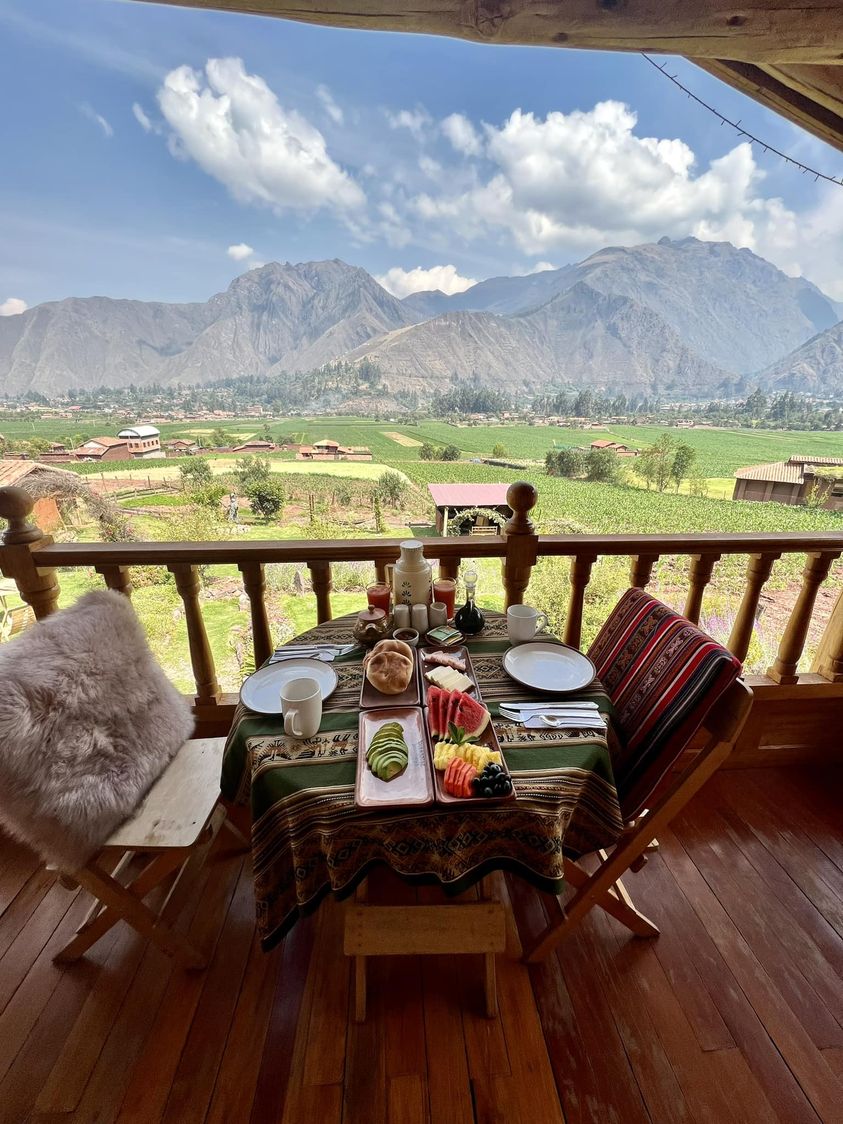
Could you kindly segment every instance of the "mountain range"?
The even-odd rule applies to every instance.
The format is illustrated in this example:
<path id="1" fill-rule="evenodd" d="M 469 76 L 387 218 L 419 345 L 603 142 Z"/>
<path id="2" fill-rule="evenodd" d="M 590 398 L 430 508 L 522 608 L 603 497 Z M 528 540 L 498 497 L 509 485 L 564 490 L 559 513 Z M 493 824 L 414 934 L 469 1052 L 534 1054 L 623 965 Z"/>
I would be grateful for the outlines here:
<path id="1" fill-rule="evenodd" d="M 205 303 L 175 304 L 91 297 L 44 303 L 16 316 L 0 318 L 0 394 L 55 393 L 75 387 L 214 382 L 232 376 L 304 373 L 334 360 L 374 361 L 397 404 L 406 386 L 424 400 L 459 376 L 475 376 L 482 382 L 516 392 L 585 387 L 679 397 L 726 394 L 759 383 L 765 390 L 796 389 L 829 396 L 843 391 L 843 309 L 807 280 L 789 277 L 759 256 L 725 242 L 662 239 L 656 244 L 606 248 L 576 264 L 525 276 L 491 278 L 457 294 L 416 293 L 399 301 L 363 269 L 338 260 L 292 264 L 272 263 L 244 274 Z"/>

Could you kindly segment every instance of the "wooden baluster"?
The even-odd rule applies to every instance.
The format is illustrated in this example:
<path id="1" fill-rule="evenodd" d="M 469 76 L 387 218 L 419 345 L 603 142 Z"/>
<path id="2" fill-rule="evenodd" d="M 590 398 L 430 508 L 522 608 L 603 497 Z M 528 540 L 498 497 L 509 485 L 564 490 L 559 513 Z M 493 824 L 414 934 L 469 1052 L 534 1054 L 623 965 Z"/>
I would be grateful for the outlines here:
<path id="1" fill-rule="evenodd" d="M 187 563 L 173 563 L 167 567 L 174 575 L 177 589 L 184 605 L 190 655 L 196 689 L 196 703 L 216 703 L 221 690 L 216 677 L 214 661 L 201 611 L 199 600 L 200 585 L 198 567 Z"/>
<path id="2" fill-rule="evenodd" d="M 593 554 L 585 554 L 573 557 L 571 561 L 571 589 L 567 616 L 564 631 L 564 642 L 575 648 L 579 648 L 581 640 L 583 608 L 585 591 L 591 576 L 591 570 L 597 556 Z"/>
<path id="3" fill-rule="evenodd" d="M 385 559 L 375 559 L 375 566 L 376 580 L 382 583 L 386 583 L 387 579 L 386 574 L 386 567 L 387 563 Z"/>
<path id="4" fill-rule="evenodd" d="M 751 555 L 748 560 L 746 581 L 740 606 L 733 625 L 727 646 L 732 653 L 740 660 L 744 660 L 748 650 L 756 617 L 759 598 L 764 585 L 769 578 L 774 562 L 780 557 L 780 553 L 760 553 Z"/>
<path id="5" fill-rule="evenodd" d="M 317 621 L 319 624 L 332 620 L 331 598 L 332 584 L 331 563 L 326 560 L 314 560 L 307 563 L 311 573 L 312 587 L 316 596 L 317 606 Z"/>
<path id="6" fill-rule="evenodd" d="M 56 610 L 60 591 L 54 567 L 38 567 L 32 553 L 54 543 L 52 537 L 42 533 L 38 527 L 27 520 L 34 508 L 34 499 L 26 490 L 16 487 L 0 488 L 0 517 L 6 518 L 8 525 L 0 541 L 0 572 L 6 577 L 14 580 L 21 598 L 32 608 L 37 619 L 42 619 Z"/>
<path id="7" fill-rule="evenodd" d="M 253 647 L 255 666 L 259 667 L 272 655 L 273 647 L 265 598 L 265 574 L 263 562 L 242 562 L 238 567 L 243 576 L 244 588 L 250 603 Z"/>
<path id="8" fill-rule="evenodd" d="M 538 539 L 529 513 L 536 504 L 538 497 L 536 489 L 531 483 L 522 481 L 510 484 L 505 498 L 514 513 L 504 528 L 506 539 L 506 556 L 502 563 L 502 575 L 505 594 L 505 607 L 523 602 L 523 597 L 528 585 L 532 568 L 536 564 Z"/>
<path id="9" fill-rule="evenodd" d="M 714 565 L 720 558 L 720 553 L 700 554 L 692 556 L 689 577 L 689 588 L 684 609 L 684 616 L 690 621 L 696 625 L 699 621 L 704 591 L 711 578 Z"/>
<path id="10" fill-rule="evenodd" d="M 843 682 L 843 591 L 837 599 L 819 646 L 812 669 L 826 679 L 832 682 Z"/>
<path id="11" fill-rule="evenodd" d="M 653 566 L 658 560 L 660 556 L 656 554 L 642 554 L 633 556 L 630 561 L 630 586 L 637 588 L 645 589 L 651 579 Z"/>
<path id="12" fill-rule="evenodd" d="M 449 579 L 457 581 L 458 577 L 460 560 L 456 557 L 450 557 L 439 560 L 438 574 L 440 579 Z"/>
<path id="13" fill-rule="evenodd" d="M 104 579 L 108 589 L 119 592 L 130 598 L 132 593 L 131 572 L 128 566 L 115 564 L 97 565 L 96 570 Z"/>
<path id="14" fill-rule="evenodd" d="M 792 684 L 798 681 L 796 670 L 805 642 L 818 589 L 827 576 L 832 563 L 840 553 L 812 552 L 807 555 L 802 585 L 780 642 L 777 657 L 767 673 L 770 678 L 781 684 Z"/>

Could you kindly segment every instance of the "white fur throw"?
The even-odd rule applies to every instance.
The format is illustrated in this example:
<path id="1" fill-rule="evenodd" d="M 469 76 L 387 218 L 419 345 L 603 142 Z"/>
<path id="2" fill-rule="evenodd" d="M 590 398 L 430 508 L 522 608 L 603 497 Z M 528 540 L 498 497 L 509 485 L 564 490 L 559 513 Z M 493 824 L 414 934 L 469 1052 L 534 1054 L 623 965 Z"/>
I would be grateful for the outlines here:
<path id="1" fill-rule="evenodd" d="M 190 706 L 175 689 L 153 657 L 129 600 L 118 592 L 98 591 L 86 594 L 75 605 L 50 616 L 0 648 L 0 824 L 62 870 L 74 871 L 99 851 L 109 836 L 134 810 L 194 727 Z"/>

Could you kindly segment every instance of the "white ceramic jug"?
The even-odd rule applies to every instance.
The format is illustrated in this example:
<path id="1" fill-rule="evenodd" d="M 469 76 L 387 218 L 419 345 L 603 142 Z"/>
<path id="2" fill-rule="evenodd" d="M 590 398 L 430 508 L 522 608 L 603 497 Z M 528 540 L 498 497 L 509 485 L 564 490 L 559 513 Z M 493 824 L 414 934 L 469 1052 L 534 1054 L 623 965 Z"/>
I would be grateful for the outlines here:
<path id="1" fill-rule="evenodd" d="M 432 566 L 423 556 L 423 543 L 417 540 L 406 540 L 399 545 L 401 553 L 397 562 L 386 566 L 386 580 L 392 587 L 394 604 L 427 604 L 431 601 L 432 589 Z"/>

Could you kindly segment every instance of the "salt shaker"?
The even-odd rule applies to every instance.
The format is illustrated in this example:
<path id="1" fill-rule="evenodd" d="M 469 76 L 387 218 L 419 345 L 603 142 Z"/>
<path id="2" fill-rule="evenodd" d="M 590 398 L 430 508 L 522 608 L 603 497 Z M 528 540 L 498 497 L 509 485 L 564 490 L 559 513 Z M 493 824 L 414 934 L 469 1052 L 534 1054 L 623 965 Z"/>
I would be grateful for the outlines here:
<path id="1" fill-rule="evenodd" d="M 394 629 L 406 629 L 410 627 L 411 618 L 410 615 L 410 605 L 399 603 L 393 607 L 393 623 Z"/>
<path id="2" fill-rule="evenodd" d="M 425 604 L 413 604 L 411 614 L 412 627 L 422 636 L 427 632 L 429 627 L 428 614 L 428 606 Z"/>

